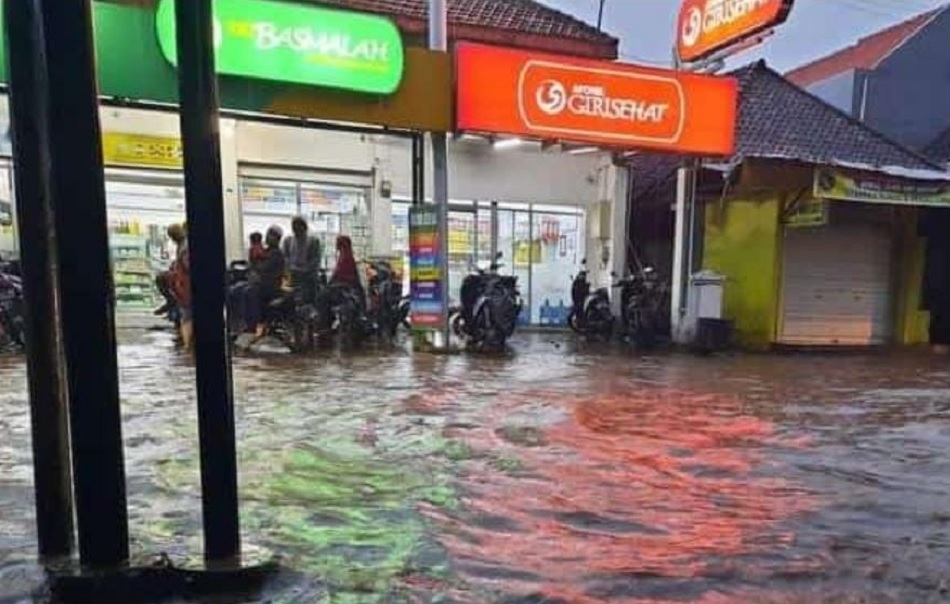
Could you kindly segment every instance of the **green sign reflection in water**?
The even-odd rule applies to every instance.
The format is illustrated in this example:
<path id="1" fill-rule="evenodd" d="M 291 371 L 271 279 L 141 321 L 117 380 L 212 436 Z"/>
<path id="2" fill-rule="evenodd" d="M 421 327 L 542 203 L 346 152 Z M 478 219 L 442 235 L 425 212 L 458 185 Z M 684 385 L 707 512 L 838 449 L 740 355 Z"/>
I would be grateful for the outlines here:
<path id="1" fill-rule="evenodd" d="M 400 32 L 390 20 L 378 16 L 306 6 L 268 0 L 214 0 L 217 71 L 222 74 L 300 84 L 313 85 L 376 94 L 390 94 L 396 91 L 402 79 L 404 67 L 404 52 Z M 177 66 L 174 0 L 161 0 L 156 17 L 159 43 L 166 60 Z"/>

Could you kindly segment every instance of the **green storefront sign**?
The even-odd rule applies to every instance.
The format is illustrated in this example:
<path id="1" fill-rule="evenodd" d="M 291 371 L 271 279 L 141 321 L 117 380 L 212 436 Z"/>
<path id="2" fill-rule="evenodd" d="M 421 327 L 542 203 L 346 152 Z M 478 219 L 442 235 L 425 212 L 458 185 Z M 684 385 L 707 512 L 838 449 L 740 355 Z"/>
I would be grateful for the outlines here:
<path id="1" fill-rule="evenodd" d="M 404 68 L 404 51 L 400 32 L 390 20 L 377 16 L 267 0 L 215 0 L 215 42 L 217 50 L 217 71 L 222 74 L 281 82 L 325 87 L 381 95 L 393 94 L 401 84 Z M 159 45 L 164 56 L 171 64 L 177 65 L 174 0 L 161 0 L 156 17 Z"/>

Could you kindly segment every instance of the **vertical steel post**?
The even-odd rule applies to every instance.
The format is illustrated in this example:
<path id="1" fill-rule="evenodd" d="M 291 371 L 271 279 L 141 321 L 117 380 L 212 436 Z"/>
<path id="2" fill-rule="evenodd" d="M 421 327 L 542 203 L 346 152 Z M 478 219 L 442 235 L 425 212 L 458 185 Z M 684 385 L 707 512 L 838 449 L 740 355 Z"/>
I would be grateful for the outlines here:
<path id="1" fill-rule="evenodd" d="M 50 210 L 50 158 L 49 154 L 48 97 L 40 14 L 35 0 L 4 3 L 9 68 L 10 98 L 18 228 L 25 302 L 27 341 L 27 368 L 30 397 L 38 551 L 41 558 L 46 560 L 70 556 L 74 546 L 72 489 L 70 466 L 67 402 L 58 315 L 52 216 Z"/>
<path id="2" fill-rule="evenodd" d="M 412 201 L 413 205 L 421 204 L 425 202 L 425 156 L 424 139 L 422 134 L 415 134 L 412 138 L 412 176 L 413 180 Z"/>
<path id="3" fill-rule="evenodd" d="M 433 195 L 439 214 L 439 231 L 442 284 L 443 330 L 443 347 L 448 348 L 450 344 L 450 330 L 448 312 L 449 299 L 448 240 L 448 146 L 446 133 L 433 131 L 430 135 L 433 153 Z M 448 50 L 447 17 L 447 7 L 446 0 L 429 0 L 429 43 L 430 49 L 444 52 Z"/>
<path id="4" fill-rule="evenodd" d="M 213 12 L 211 0 L 175 0 L 176 15 L 181 129 L 183 142 L 192 298 L 194 325 L 205 557 L 210 562 L 237 561 L 241 550 L 232 376 L 225 320 L 226 260 L 225 220 L 220 151 L 219 104 L 213 42 Z"/>
<path id="5" fill-rule="evenodd" d="M 129 556 L 127 506 L 114 319 L 114 292 L 111 271 L 91 7 L 91 0 L 37 0 L 42 15 L 48 97 L 51 196 L 58 255 L 63 341 L 67 368 L 75 496 L 81 564 L 93 568 L 112 568 L 127 563 Z"/>

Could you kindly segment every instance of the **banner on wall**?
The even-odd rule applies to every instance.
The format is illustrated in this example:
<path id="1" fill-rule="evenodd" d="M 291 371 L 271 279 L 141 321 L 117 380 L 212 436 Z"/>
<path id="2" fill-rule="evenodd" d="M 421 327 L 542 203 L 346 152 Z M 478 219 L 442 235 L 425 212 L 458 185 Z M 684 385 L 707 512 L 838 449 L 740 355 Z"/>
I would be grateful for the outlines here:
<path id="1" fill-rule="evenodd" d="M 950 181 L 915 181 L 882 175 L 867 175 L 839 169 L 822 168 L 815 171 L 814 188 L 814 197 L 822 199 L 900 205 L 950 207 Z"/>
<path id="2" fill-rule="evenodd" d="M 734 150 L 738 93 L 738 82 L 733 78 L 703 75 L 624 64 L 534 53 L 528 51 L 459 43 L 456 53 L 457 69 L 457 130 L 528 137 L 634 149 L 644 149 L 711 156 L 730 156 Z"/>
<path id="3" fill-rule="evenodd" d="M 105 132 L 103 136 L 103 158 L 106 165 L 115 166 L 146 167 L 172 169 L 183 169 L 183 150 L 180 138 L 174 137 L 164 137 L 131 133 Z"/>
<path id="4" fill-rule="evenodd" d="M 413 332 L 429 332 L 440 331 L 445 324 L 447 311 L 443 303 L 443 291 L 446 285 L 442 269 L 439 234 L 439 215 L 435 206 L 415 206 L 410 209 L 409 219 L 410 227 L 409 242 L 410 256 L 411 310 L 411 321 Z"/>

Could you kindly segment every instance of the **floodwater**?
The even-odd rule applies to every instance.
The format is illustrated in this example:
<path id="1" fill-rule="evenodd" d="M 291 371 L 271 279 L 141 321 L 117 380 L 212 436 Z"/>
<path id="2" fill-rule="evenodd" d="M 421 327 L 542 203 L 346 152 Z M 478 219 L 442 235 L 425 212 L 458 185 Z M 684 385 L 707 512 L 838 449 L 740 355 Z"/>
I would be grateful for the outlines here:
<path id="1" fill-rule="evenodd" d="M 399 347 L 348 355 L 335 352 L 302 359 L 278 354 L 235 358 L 242 521 L 246 542 L 280 553 L 286 571 L 276 578 L 260 601 L 275 604 L 303 603 L 708 604 L 925 604 L 950 600 L 950 361 L 915 353 L 827 356 L 646 356 L 619 349 L 581 349 L 569 340 L 535 335 L 515 341 L 512 353 L 500 358 L 413 355 Z M 163 334 L 148 334 L 121 346 L 120 357 L 132 544 L 135 555 L 197 553 L 201 527 L 192 367 Z M 28 411 L 23 360 L 6 356 L 0 364 L 0 604 L 37 603 L 41 576 L 35 565 Z"/>

